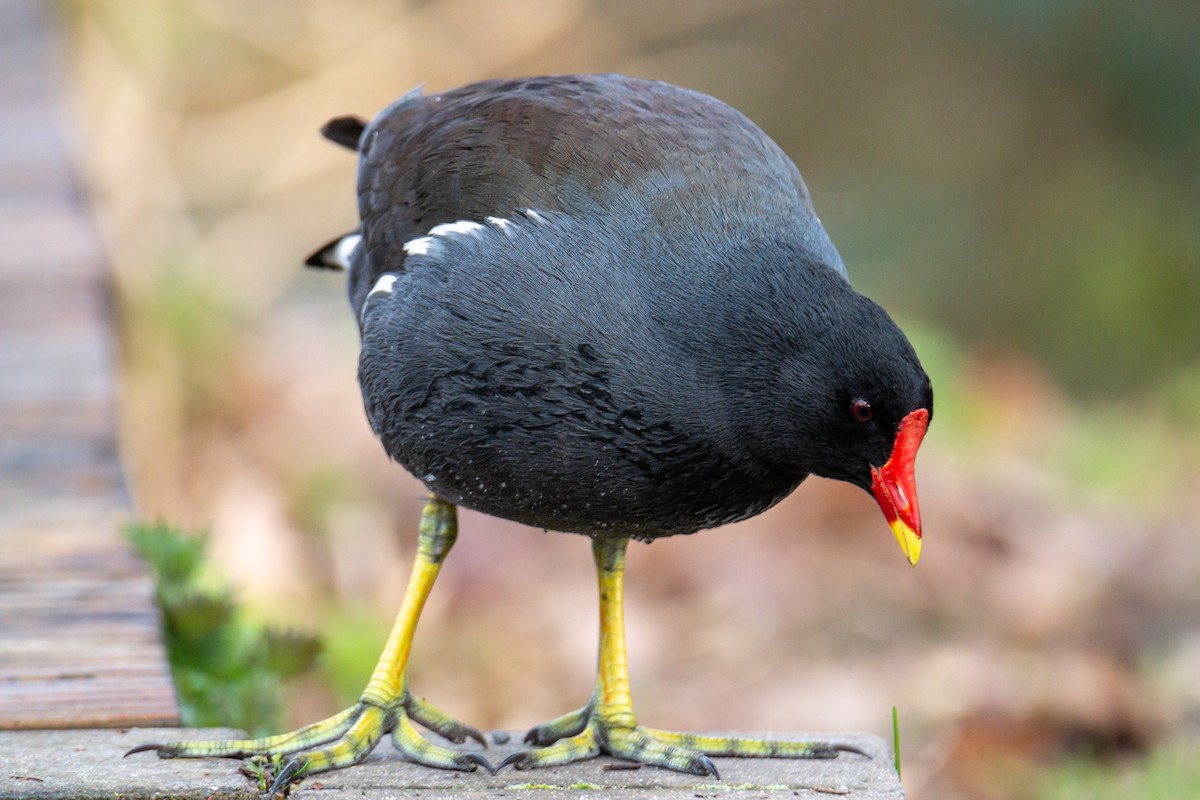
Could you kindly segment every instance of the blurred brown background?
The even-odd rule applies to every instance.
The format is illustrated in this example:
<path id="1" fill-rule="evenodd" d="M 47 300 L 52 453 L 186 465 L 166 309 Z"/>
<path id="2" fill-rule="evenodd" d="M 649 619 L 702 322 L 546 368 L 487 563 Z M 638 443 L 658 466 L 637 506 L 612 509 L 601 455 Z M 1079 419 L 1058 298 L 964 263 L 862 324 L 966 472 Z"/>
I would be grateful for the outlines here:
<path id="1" fill-rule="evenodd" d="M 934 377 L 938 411 L 918 467 L 927 540 L 920 568 L 909 570 L 870 498 L 855 489 L 815 479 L 774 510 L 742 525 L 632 548 L 628 596 L 631 667 L 639 715 L 649 725 L 682 729 L 867 729 L 890 738 L 890 707 L 900 707 L 905 784 L 912 798 L 1109 797 L 1097 785 L 1143 797 L 1200 794 L 1200 491 L 1200 5 L 1184 2 L 929 0 L 923 2 L 595 1 L 80 0 L 57 5 L 67 25 L 79 154 L 116 276 L 124 362 L 124 448 L 142 515 L 210 531 L 221 566 L 259 616 L 320 631 L 326 644 L 322 670 L 289 689 L 289 722 L 307 723 L 352 701 L 367 678 L 405 586 L 423 489 L 385 456 L 365 424 L 355 379 L 357 337 L 339 277 L 299 267 L 311 249 L 355 225 L 354 158 L 316 134 L 331 115 L 371 115 L 419 83 L 432 92 L 487 77 L 607 70 L 668 80 L 716 95 L 750 115 L 795 158 L 857 285 L 901 319 Z M 592 688 L 596 627 L 593 579 L 587 542 L 463 512 L 461 541 L 434 594 L 416 641 L 412 685 L 448 711 L 479 727 L 524 728 L 582 704 Z"/>

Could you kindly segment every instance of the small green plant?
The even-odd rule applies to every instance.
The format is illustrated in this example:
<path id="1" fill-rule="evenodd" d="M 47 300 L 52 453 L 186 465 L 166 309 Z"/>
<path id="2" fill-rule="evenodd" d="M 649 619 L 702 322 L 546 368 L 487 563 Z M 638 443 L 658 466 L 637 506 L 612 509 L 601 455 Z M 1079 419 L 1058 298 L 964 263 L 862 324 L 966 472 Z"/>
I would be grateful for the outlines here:
<path id="1" fill-rule="evenodd" d="M 892 711 L 893 745 L 894 763 L 898 778 L 901 778 L 900 741 L 897 706 L 893 705 Z"/>
<path id="2" fill-rule="evenodd" d="M 260 793 L 265 793 L 273 779 L 266 762 L 262 757 L 255 756 L 245 760 L 239 770 L 242 775 L 248 778 L 255 783 Z"/>
<path id="3" fill-rule="evenodd" d="M 287 766 L 287 758 L 279 753 L 269 757 L 258 755 L 244 760 L 239 772 L 256 784 L 260 794 L 265 794 L 274 783 L 277 775 Z M 277 797 L 281 794 L 286 797 L 308 772 L 307 767 L 302 767 L 292 775 L 290 782 L 275 793 Z"/>
<path id="4" fill-rule="evenodd" d="M 310 635 L 267 627 L 251 620 L 235 602 L 229 589 L 206 561 L 204 535 L 183 532 L 163 523 L 136 523 L 127 528 L 126 535 L 150 565 L 156 580 L 155 598 L 163 616 L 164 638 L 185 726 L 229 725 L 260 735 L 278 729 L 282 723 L 280 681 L 310 668 L 318 655 L 319 643 Z"/>

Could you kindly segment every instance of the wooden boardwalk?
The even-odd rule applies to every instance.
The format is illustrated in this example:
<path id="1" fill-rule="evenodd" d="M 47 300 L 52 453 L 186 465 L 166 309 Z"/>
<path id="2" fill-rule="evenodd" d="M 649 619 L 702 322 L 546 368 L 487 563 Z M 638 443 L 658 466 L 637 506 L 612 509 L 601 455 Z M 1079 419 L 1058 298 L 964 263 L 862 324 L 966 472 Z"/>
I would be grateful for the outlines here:
<path id="1" fill-rule="evenodd" d="M 107 727 L 178 724 L 178 713 L 146 570 L 122 538 L 121 527 L 132 513 L 117 453 L 115 357 L 105 263 L 64 144 L 64 115 L 53 20 L 43 16 L 51 5 L 33 0 L 8 0 L 0 6 L 0 288 L 0 728 Z"/>

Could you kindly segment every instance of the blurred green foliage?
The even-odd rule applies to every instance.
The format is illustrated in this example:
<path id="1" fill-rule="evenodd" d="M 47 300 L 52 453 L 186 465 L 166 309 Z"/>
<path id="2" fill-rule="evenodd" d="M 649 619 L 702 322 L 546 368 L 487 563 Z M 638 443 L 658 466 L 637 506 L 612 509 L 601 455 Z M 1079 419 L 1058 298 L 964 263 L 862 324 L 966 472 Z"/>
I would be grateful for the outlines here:
<path id="1" fill-rule="evenodd" d="M 1132 797 L 1141 800 L 1177 800 L 1200 797 L 1200 759 L 1196 759 L 1197 749 L 1194 743 L 1190 746 L 1177 746 L 1156 750 L 1148 759 L 1119 764 L 1113 764 L 1081 759 L 1066 762 L 1042 777 L 1035 796 L 1036 800 L 1125 800 Z"/>
<path id="2" fill-rule="evenodd" d="M 237 349 L 252 326 L 230 295 L 230 289 L 214 282 L 194 263 L 186 258 L 175 258 L 164 263 L 148 281 L 130 288 L 121 295 L 122 331 L 130 346 L 141 348 L 146 352 L 145 358 L 160 380 L 181 386 L 183 390 L 178 397 L 184 427 L 201 427 L 227 416 L 236 402 L 228 397 L 228 387 L 236 383 Z"/>
<path id="3" fill-rule="evenodd" d="M 1030 428 L 1014 438 L 1011 431 L 995 421 L 998 407 L 1008 406 L 998 413 L 1021 414 L 1006 395 L 991 396 L 991 385 L 972 383 L 970 357 L 961 344 L 945 332 L 915 319 L 902 318 L 901 323 L 918 351 L 935 387 L 935 425 L 933 433 L 947 450 L 969 465 L 977 453 L 1026 449 L 1045 470 L 1059 479 L 1063 491 L 1118 498 L 1122 504 L 1145 510 L 1161 509 L 1172 497 L 1187 491 L 1200 449 L 1200 407 L 1188 400 L 1200 392 L 1200 370 L 1180 370 L 1162 384 L 1125 397 L 1113 396 L 1084 403 L 1073 400 L 1069 395 L 1032 398 L 1039 414 L 1046 415 L 1045 403 L 1059 403 L 1058 411 L 1050 410 L 1051 421 L 1029 420 Z M 1087 503 L 1087 497 L 1063 498 Z"/>
<path id="4" fill-rule="evenodd" d="M 390 628 L 389 624 L 370 609 L 344 604 L 331 609 L 332 616 L 322 630 L 322 667 L 323 675 L 335 694 L 339 705 L 349 705 L 358 699 L 376 664 Z"/>
<path id="5" fill-rule="evenodd" d="M 1131 393 L 1172 380 L 1176 370 L 1200 365 L 1200 46 L 1200 5 L 1162 0 L 1134 3 L 1123 0 L 976 0 L 943 2 L 906 5 L 875 23 L 866 19 L 866 3 L 847 6 L 846 55 L 836 54 L 831 70 L 848 70 L 851 63 L 887 63 L 891 74 L 872 73 L 874 88 L 839 74 L 849 112 L 822 98 L 816 109 L 829 134 L 784 128 L 783 144 L 815 183 L 814 198 L 857 282 L 885 304 L 949 331 L 968 345 L 1034 354 L 1065 386 L 1080 395 Z M 861 49 L 887 25 L 894 35 L 869 59 Z M 844 161 L 843 174 L 832 174 L 822 160 Z M 796 126 L 813 126 L 812 115 L 797 114 Z M 844 144 L 826 143 L 821 137 L 841 134 Z"/>
<path id="6" fill-rule="evenodd" d="M 129 525 L 127 536 L 151 566 L 156 579 L 156 601 L 162 613 L 167 649 L 185 726 L 231 726 L 247 730 L 252 736 L 275 732 L 282 726 L 280 680 L 300 673 L 314 665 L 319 649 L 317 640 L 305 634 L 266 627 L 249 620 L 232 598 L 229 589 L 213 574 L 205 558 L 205 536 L 181 532 L 164 523 Z"/>

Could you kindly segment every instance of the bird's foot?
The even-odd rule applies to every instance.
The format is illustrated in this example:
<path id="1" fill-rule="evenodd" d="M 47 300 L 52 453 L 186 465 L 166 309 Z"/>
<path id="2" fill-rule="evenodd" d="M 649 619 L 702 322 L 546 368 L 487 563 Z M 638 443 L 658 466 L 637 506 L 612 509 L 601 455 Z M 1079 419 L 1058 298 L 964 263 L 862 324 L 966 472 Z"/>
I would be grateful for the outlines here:
<path id="1" fill-rule="evenodd" d="M 587 759 L 603 753 L 622 759 L 697 775 L 708 775 L 719 779 L 719 773 L 709 756 L 820 759 L 835 758 L 841 751 L 870 756 L 854 746 L 836 743 L 787 741 L 703 735 L 663 731 L 635 724 L 631 714 L 606 714 L 589 706 L 529 730 L 524 740 L 534 749 L 513 754 L 500 763 L 499 768 L 510 764 L 520 769 L 560 765 Z"/>
<path id="2" fill-rule="evenodd" d="M 430 704 L 404 690 L 396 700 L 384 706 L 362 701 L 332 717 L 285 734 L 245 740 L 184 741 L 142 745 L 129 750 L 126 755 L 154 749 L 160 758 L 192 758 L 215 757 L 247 759 L 256 758 L 276 765 L 273 784 L 268 791 L 273 793 L 308 775 L 354 765 L 360 762 L 372 751 L 384 734 L 390 733 L 394 745 L 403 754 L 417 763 L 445 769 L 473 771 L 480 767 L 494 773 L 490 763 L 479 753 L 451 749 L 429 742 L 414 726 L 414 721 L 454 743 L 463 743 L 470 737 L 486 747 L 487 743 L 482 733 L 455 720 Z"/>

